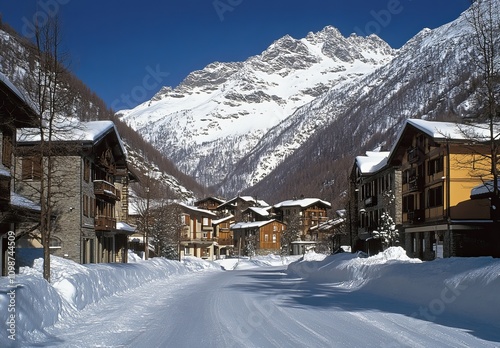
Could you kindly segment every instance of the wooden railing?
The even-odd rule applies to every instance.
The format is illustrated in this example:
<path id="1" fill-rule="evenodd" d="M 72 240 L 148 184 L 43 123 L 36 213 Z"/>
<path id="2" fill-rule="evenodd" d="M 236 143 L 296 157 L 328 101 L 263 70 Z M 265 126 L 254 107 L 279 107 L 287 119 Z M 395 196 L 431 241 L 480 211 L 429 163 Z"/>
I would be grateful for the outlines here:
<path id="1" fill-rule="evenodd" d="M 116 219 L 111 217 L 99 216 L 95 218 L 95 230 L 98 231 L 110 231 L 116 229 Z"/>
<path id="2" fill-rule="evenodd" d="M 95 195 L 99 195 L 112 199 L 116 200 L 120 200 L 121 194 L 121 192 L 117 189 L 116 189 L 114 185 L 106 181 L 102 180 L 95 180 L 94 183 L 94 191 Z"/>

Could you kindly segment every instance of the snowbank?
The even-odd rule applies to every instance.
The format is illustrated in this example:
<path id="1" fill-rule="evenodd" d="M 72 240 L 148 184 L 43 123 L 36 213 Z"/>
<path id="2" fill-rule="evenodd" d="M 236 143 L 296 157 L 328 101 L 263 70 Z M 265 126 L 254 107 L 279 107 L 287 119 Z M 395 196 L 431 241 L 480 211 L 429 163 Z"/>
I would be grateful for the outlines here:
<path id="1" fill-rule="evenodd" d="M 439 259 L 429 262 L 408 258 L 403 248 L 394 247 L 371 257 L 365 257 L 361 254 L 342 253 L 321 258 L 316 255 L 307 256 L 288 266 L 287 276 L 301 278 L 319 284 L 327 284 L 338 289 L 357 291 L 387 299 L 395 303 L 410 304 L 416 309 L 413 316 L 428 320 L 442 314 L 464 316 L 477 321 L 500 324 L 500 296 L 500 260 L 488 257 Z"/>
<path id="2" fill-rule="evenodd" d="M 219 265 L 194 258 L 188 258 L 181 263 L 161 258 L 154 258 L 146 261 L 134 258 L 135 262 L 124 264 L 115 263 L 111 264 L 95 264 L 81 265 L 59 257 L 51 256 L 51 283 L 46 282 L 43 278 L 43 259 L 36 259 L 32 267 L 21 267 L 20 274 L 15 276 L 15 312 L 17 316 L 15 323 L 16 334 L 17 338 L 22 339 L 25 333 L 41 331 L 46 327 L 54 324 L 63 317 L 74 315 L 81 309 L 106 297 L 141 286 L 151 281 L 186 273 L 211 270 L 221 270 Z M 13 288 L 7 277 L 1 277 L 0 282 L 0 319 L 1 323 L 7 323 L 9 319 L 8 305 L 10 300 L 9 293 Z M 6 336 L 6 329 L 0 335 L 0 347 L 7 347 L 11 343 Z"/>

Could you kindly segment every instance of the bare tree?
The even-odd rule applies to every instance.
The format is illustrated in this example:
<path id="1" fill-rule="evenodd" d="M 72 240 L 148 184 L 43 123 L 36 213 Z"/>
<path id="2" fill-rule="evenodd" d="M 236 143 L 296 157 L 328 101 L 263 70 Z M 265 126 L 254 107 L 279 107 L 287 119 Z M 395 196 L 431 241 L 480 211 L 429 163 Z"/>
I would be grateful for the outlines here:
<path id="1" fill-rule="evenodd" d="M 37 179 L 36 189 L 39 197 L 41 210 L 39 229 L 43 246 L 44 260 L 43 275 L 46 280 L 50 281 L 50 248 L 51 232 L 53 228 L 53 218 L 55 214 L 55 186 L 61 187 L 61 176 L 56 178 L 55 173 L 58 168 L 56 164 L 57 157 L 62 153 L 67 152 L 59 145 L 55 145 L 56 141 L 63 140 L 66 134 L 75 129 L 75 122 L 67 122 L 71 112 L 70 101 L 67 88 L 65 88 L 64 77 L 69 73 L 64 64 L 64 54 L 60 52 L 61 41 L 60 26 L 57 16 L 48 19 L 44 25 L 34 24 L 35 29 L 34 42 L 31 48 L 36 61 L 24 82 L 24 89 L 39 115 L 36 127 L 29 134 L 25 132 L 26 139 L 36 140 L 36 145 L 30 148 L 30 153 L 22 154 L 31 159 L 32 173 Z"/>
<path id="2" fill-rule="evenodd" d="M 498 177 L 498 169 L 500 146 L 500 133 L 498 125 L 500 114 L 500 23 L 499 0 L 473 0 L 466 18 L 473 28 L 472 54 L 478 73 L 475 80 L 476 86 L 475 92 L 477 103 L 476 113 L 472 121 L 484 124 L 488 127 L 489 135 L 486 142 L 482 139 L 481 143 L 488 143 L 490 149 L 481 153 L 490 164 L 485 168 L 476 168 L 477 175 L 481 177 L 489 177 L 493 179 L 492 186 L 492 206 L 498 207 L 499 196 Z M 469 134 L 469 138 L 476 139 L 476 134 Z M 474 161 L 480 164 L 481 161 Z"/>

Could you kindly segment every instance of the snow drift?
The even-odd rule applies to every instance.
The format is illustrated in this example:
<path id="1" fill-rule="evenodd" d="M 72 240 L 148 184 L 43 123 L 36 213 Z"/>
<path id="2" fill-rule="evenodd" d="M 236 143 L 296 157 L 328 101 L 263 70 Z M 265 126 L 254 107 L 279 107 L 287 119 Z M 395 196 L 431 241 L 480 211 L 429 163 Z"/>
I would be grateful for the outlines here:
<path id="1" fill-rule="evenodd" d="M 471 320 L 500 326 L 500 297 L 500 260 L 489 257 L 439 259 L 428 262 L 409 258 L 403 248 L 393 247 L 372 257 L 361 254 L 342 253 L 329 256 L 314 254 L 306 255 L 303 259 L 288 265 L 287 276 L 300 278 L 314 283 L 325 284 L 341 289 L 373 295 L 394 302 L 412 306 L 416 310 L 410 316 L 432 321 L 441 314 L 465 316 Z"/>

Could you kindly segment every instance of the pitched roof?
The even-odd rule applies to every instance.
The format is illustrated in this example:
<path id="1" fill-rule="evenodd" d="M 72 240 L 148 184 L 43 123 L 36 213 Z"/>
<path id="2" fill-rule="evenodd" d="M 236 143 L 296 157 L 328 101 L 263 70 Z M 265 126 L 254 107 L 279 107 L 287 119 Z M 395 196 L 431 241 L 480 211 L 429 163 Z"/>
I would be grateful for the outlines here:
<path id="1" fill-rule="evenodd" d="M 255 228 L 259 228 L 275 221 L 280 223 L 282 224 L 284 224 L 279 221 L 273 219 L 273 220 L 260 221 L 250 222 L 239 222 L 234 224 L 230 226 L 230 229 L 238 229 Z"/>
<path id="2" fill-rule="evenodd" d="M 275 208 L 294 207 L 298 206 L 302 208 L 306 208 L 312 205 L 316 204 L 320 204 L 329 207 L 327 208 L 331 208 L 331 204 L 330 203 L 317 198 L 302 198 L 304 199 L 287 200 L 274 205 Z"/>
<path id="3" fill-rule="evenodd" d="M 195 202 L 195 205 L 206 201 L 212 200 L 220 204 L 226 203 L 224 202 L 226 201 L 217 197 L 211 196 L 208 197 L 206 197 Z"/>
<path id="4" fill-rule="evenodd" d="M 209 210 L 201 209 L 197 207 L 188 205 L 183 203 L 177 203 L 180 207 L 192 212 L 203 214 L 213 216 L 211 217 L 216 217 L 217 215 L 213 212 Z"/>
<path id="5" fill-rule="evenodd" d="M 419 119 L 407 119 L 400 131 L 395 142 L 392 146 L 388 160 L 388 163 L 396 164 L 401 158 L 411 144 L 411 138 L 406 134 L 422 133 L 428 136 L 437 142 L 456 142 L 460 143 L 469 142 L 485 142 L 489 140 L 489 126 L 477 124 L 471 125 L 449 122 L 431 121 Z M 394 161 L 397 159 L 396 163 Z"/>
<path id="6" fill-rule="evenodd" d="M 365 156 L 356 156 L 355 163 L 362 175 L 363 174 L 369 174 L 374 173 L 386 166 L 387 162 L 390 152 L 386 151 L 382 152 L 367 151 Z"/>
<path id="7" fill-rule="evenodd" d="M 250 207 L 245 210 L 245 211 L 250 210 L 261 216 L 265 217 L 269 216 L 269 211 L 272 207 L 268 206 L 270 207 Z"/>

